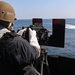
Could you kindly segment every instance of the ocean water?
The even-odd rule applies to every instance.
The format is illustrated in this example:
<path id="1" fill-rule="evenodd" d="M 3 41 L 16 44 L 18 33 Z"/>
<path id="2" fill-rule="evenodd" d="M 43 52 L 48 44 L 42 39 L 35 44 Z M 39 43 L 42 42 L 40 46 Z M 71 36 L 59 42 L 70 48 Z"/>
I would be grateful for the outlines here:
<path id="1" fill-rule="evenodd" d="M 63 48 L 58 47 L 46 46 L 47 52 L 48 55 L 55 56 L 64 56 L 68 57 L 75 58 L 75 19 L 66 19 L 65 30 L 65 47 Z M 17 20 L 13 23 L 16 24 L 14 26 L 14 30 L 17 31 L 17 30 L 22 28 L 23 27 L 27 27 L 31 25 L 32 24 L 32 20 L 30 19 L 20 19 L 22 20 Z M 43 26 L 46 28 L 51 30 L 52 28 L 52 19 L 43 19 Z"/>

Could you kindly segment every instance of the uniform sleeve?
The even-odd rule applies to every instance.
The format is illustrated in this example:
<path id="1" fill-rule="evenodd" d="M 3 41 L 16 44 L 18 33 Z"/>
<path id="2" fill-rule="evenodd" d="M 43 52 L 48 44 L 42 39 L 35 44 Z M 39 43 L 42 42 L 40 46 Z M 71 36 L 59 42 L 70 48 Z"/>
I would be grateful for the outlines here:
<path id="1" fill-rule="evenodd" d="M 22 38 L 20 37 L 15 37 L 9 46 L 11 57 L 12 61 L 15 63 L 19 64 L 20 65 L 26 63 L 28 64 L 37 59 L 38 55 L 38 53 L 37 49 L 29 44 L 29 42 L 28 42 Z"/>

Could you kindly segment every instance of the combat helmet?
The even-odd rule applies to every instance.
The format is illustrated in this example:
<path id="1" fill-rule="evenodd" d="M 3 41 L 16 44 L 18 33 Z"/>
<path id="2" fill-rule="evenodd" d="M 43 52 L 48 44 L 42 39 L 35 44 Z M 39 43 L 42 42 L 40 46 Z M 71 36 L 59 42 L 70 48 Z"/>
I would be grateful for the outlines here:
<path id="1" fill-rule="evenodd" d="M 12 23 L 14 21 L 15 17 L 15 12 L 13 8 L 10 4 L 6 3 L 7 2 L 0 1 L 0 20 L 7 22 L 11 22 Z"/>

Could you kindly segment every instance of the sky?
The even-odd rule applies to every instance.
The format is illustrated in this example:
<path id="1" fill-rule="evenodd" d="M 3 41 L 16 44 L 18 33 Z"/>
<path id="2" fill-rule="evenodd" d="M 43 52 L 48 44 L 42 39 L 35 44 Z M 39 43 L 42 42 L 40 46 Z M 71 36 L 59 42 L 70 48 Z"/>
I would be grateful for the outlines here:
<path id="1" fill-rule="evenodd" d="M 75 0 L 1 0 L 6 2 L 10 4 L 11 4 L 14 9 L 16 14 L 16 18 L 21 19 L 25 19 L 40 18 L 46 19 L 59 18 L 75 18 Z"/>

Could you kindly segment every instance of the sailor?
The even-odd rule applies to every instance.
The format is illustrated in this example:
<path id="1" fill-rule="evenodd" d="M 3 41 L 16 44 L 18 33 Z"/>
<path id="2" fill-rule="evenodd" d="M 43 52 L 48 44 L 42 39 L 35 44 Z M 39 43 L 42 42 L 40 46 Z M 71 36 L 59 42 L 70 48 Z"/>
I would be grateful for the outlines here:
<path id="1" fill-rule="evenodd" d="M 15 17 L 15 12 L 12 6 L 6 2 L 2 1 L 0 1 L 0 75 L 6 75 L 4 74 L 9 75 L 23 75 L 23 68 L 28 65 L 33 61 L 37 59 L 40 55 L 40 46 L 36 37 L 36 31 L 29 28 L 29 42 L 21 37 L 24 31 L 26 31 L 26 28 L 21 30 L 16 34 L 16 32 L 11 32 L 12 28 L 13 29 Z"/>

